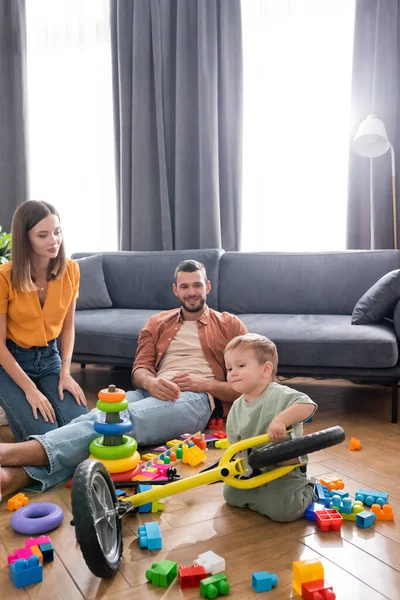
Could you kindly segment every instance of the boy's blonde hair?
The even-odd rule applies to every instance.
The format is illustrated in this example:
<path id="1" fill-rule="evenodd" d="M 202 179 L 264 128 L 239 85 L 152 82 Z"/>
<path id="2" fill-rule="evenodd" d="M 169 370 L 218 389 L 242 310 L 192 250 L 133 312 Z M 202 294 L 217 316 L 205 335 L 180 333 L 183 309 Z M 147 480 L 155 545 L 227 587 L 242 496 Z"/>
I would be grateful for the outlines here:
<path id="1" fill-rule="evenodd" d="M 250 333 L 233 338 L 225 347 L 224 354 L 230 351 L 237 349 L 248 350 L 253 350 L 260 364 L 263 364 L 268 361 L 272 363 L 273 367 L 272 376 L 275 377 L 278 365 L 278 354 L 276 346 L 272 341 L 265 336 L 253 333 Z"/>

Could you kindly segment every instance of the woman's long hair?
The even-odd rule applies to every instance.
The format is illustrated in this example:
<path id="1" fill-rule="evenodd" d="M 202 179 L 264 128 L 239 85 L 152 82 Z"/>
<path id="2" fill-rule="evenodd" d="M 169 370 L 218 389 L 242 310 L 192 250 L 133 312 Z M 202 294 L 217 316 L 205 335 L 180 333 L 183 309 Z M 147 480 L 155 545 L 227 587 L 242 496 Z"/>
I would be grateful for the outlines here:
<path id="1" fill-rule="evenodd" d="M 35 284 L 36 275 L 32 261 L 32 248 L 29 236 L 29 231 L 43 219 L 50 215 L 55 215 L 59 218 L 57 210 L 49 203 L 42 201 L 26 201 L 18 207 L 14 214 L 12 222 L 12 262 L 11 281 L 13 288 L 19 291 L 27 292 L 36 291 L 37 287 Z M 47 276 L 47 280 L 52 280 L 61 278 L 65 270 L 66 263 L 64 241 L 62 241 L 57 257 L 50 260 Z"/>

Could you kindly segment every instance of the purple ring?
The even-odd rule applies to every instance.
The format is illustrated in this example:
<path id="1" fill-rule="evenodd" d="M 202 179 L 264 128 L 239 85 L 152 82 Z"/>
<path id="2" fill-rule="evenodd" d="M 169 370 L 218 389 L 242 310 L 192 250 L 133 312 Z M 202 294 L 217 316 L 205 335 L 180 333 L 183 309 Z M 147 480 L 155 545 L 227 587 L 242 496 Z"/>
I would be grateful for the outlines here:
<path id="1" fill-rule="evenodd" d="M 62 522 L 64 517 L 64 513 L 61 507 L 55 504 L 47 502 L 37 502 L 22 507 L 13 513 L 10 523 L 12 527 L 16 532 L 27 535 L 34 535 L 44 533 L 52 530 L 59 526 Z"/>

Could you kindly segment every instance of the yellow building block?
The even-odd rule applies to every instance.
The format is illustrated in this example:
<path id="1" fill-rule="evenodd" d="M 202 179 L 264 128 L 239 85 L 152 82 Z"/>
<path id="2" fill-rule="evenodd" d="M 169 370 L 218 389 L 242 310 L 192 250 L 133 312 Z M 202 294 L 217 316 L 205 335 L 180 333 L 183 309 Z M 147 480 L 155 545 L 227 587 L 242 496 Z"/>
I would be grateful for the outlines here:
<path id="1" fill-rule="evenodd" d="M 322 564 L 319 560 L 315 559 L 310 560 L 298 561 L 293 562 L 293 588 L 301 597 L 302 593 L 302 584 L 305 583 L 320 580 L 324 580 L 324 569 Z"/>
<path id="2" fill-rule="evenodd" d="M 183 452 L 182 462 L 191 466 L 196 466 L 207 458 L 207 454 L 198 447 L 199 446 L 194 445 Z"/>
<path id="3" fill-rule="evenodd" d="M 167 441 L 165 445 L 170 448 L 171 447 L 178 446 L 183 443 L 182 440 L 176 439 L 168 441 Z"/>
<path id="4" fill-rule="evenodd" d="M 342 513 L 341 514 L 344 520 L 349 521 L 356 521 L 356 518 L 357 514 L 364 511 L 364 507 L 362 502 L 360 501 L 355 501 L 352 508 L 352 512 L 350 514 Z"/>
<path id="5" fill-rule="evenodd" d="M 160 512 L 164 510 L 165 504 L 164 498 L 159 500 L 156 500 L 152 502 L 151 512 L 154 513 Z"/>

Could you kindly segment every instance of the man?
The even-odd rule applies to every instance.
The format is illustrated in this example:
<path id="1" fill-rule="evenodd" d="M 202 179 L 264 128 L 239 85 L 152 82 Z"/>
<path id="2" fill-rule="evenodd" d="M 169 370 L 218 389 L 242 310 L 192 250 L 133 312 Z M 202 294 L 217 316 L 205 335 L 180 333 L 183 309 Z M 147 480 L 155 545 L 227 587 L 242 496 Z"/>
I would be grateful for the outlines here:
<path id="1" fill-rule="evenodd" d="M 211 287 L 203 264 L 189 259 L 179 264 L 175 272 L 174 292 L 181 304 L 181 308 L 164 311 L 150 318 L 140 333 L 137 350 L 132 372 L 132 380 L 136 390 L 127 393 L 129 416 L 133 425 L 131 435 L 142 445 L 157 444 L 177 437 L 182 433 L 202 430 L 206 427 L 214 406 L 214 397 L 229 406 L 238 395 L 225 380 L 224 348 L 231 339 L 248 331 L 239 318 L 229 313 L 220 313 L 209 308 L 205 302 Z M 93 424 L 99 417 L 99 410 L 93 409 L 90 413 L 74 419 L 70 424 L 42 435 L 30 436 L 29 441 L 16 444 L 0 444 L 0 494 L 7 495 L 23 487 L 37 491 L 43 491 L 70 477 L 77 465 L 89 455 L 89 443 L 99 435 L 94 431 Z"/>

